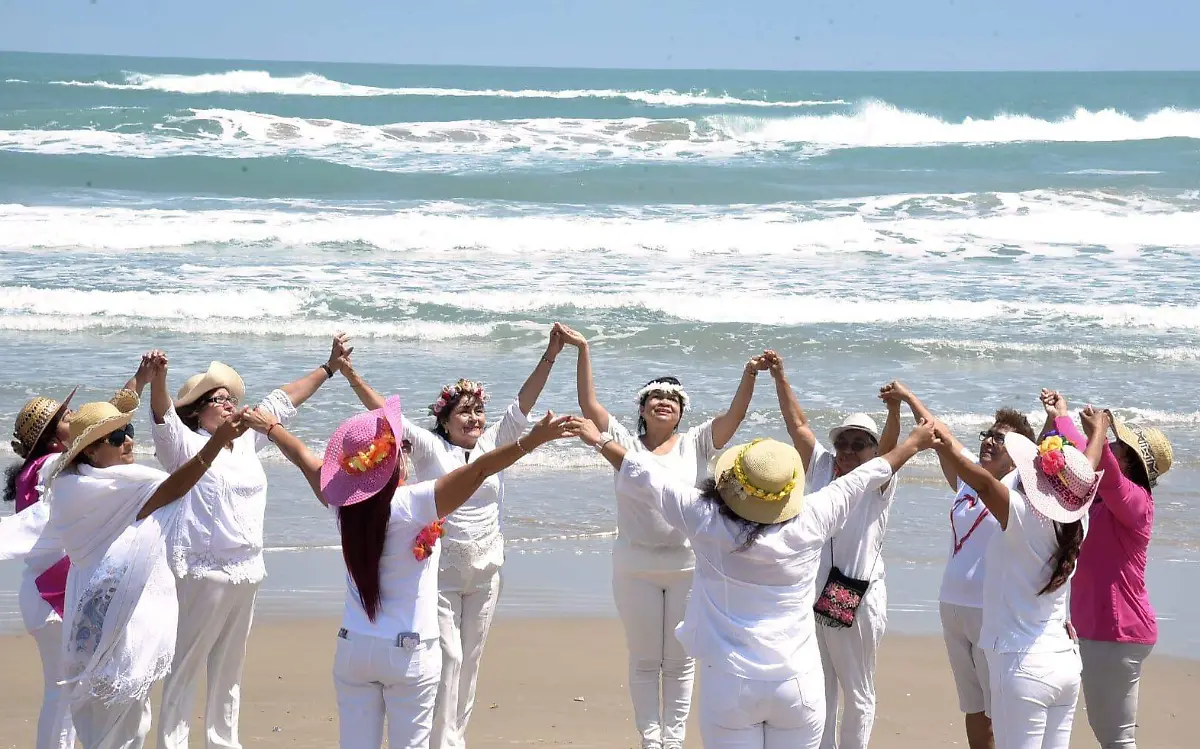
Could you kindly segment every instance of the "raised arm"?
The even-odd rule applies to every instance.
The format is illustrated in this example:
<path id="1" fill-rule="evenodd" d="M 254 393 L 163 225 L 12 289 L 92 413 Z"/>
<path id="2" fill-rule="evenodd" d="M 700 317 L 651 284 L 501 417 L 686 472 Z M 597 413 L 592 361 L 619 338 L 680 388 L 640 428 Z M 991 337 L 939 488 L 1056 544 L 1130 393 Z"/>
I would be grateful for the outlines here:
<path id="1" fill-rule="evenodd" d="M 1044 437 L 1047 433 L 1054 431 L 1071 443 L 1078 449 L 1088 454 L 1087 448 L 1089 441 L 1078 429 L 1070 418 L 1067 400 L 1058 391 L 1042 388 L 1040 396 L 1041 402 L 1046 412 L 1046 420 L 1040 436 Z M 1104 433 L 1101 429 L 1102 440 Z"/>
<path id="2" fill-rule="evenodd" d="M 950 463 L 962 481 L 974 490 L 980 499 L 1000 524 L 1002 529 L 1007 529 L 1010 501 L 1008 488 L 977 463 L 969 458 L 962 450 L 955 449 L 952 439 L 944 425 L 939 422 L 934 425 L 938 441 L 935 445 L 940 460 Z"/>
<path id="3" fill-rule="evenodd" d="M 1132 530 L 1148 532 L 1149 528 L 1147 521 L 1153 511 L 1153 499 L 1150 491 L 1129 479 L 1124 473 L 1106 438 L 1107 430 L 1113 426 L 1111 412 L 1094 408 L 1089 405 L 1081 413 L 1081 420 L 1088 435 L 1088 450 L 1086 454 L 1093 467 L 1102 471 L 1099 488 L 1104 504 L 1121 523 Z"/>
<path id="4" fill-rule="evenodd" d="M 613 439 L 606 439 L 602 437 L 600 427 L 589 419 L 577 419 L 571 426 L 571 433 L 590 447 L 598 449 L 599 454 L 612 465 L 615 470 L 621 471 L 627 451 L 620 443 Z"/>
<path id="5" fill-rule="evenodd" d="M 776 352 L 768 350 L 762 356 L 768 362 L 770 371 L 775 382 L 779 405 L 787 430 L 795 448 L 800 455 L 806 472 L 810 469 L 810 465 L 817 440 L 809 424 L 808 419 L 786 377 L 782 359 Z"/>
<path id="6" fill-rule="evenodd" d="M 288 397 L 296 408 L 305 402 L 326 382 L 332 378 L 340 364 L 340 359 L 349 355 L 353 348 L 348 346 L 349 338 L 343 334 L 339 334 L 334 337 L 329 358 L 327 362 L 316 368 L 304 376 L 280 388 Z"/>
<path id="7" fill-rule="evenodd" d="M 893 381 L 882 387 L 880 393 L 880 398 L 889 405 L 889 420 L 891 416 L 890 407 L 893 402 L 907 404 L 917 422 L 940 423 L 930 410 L 915 396 L 909 388 L 899 381 Z M 942 451 L 938 451 L 939 464 L 945 479 L 951 489 L 957 490 L 959 478 L 955 462 L 944 459 Z M 942 425 L 945 437 L 954 453 L 962 453 L 965 449 L 949 430 Z"/>
<path id="8" fill-rule="evenodd" d="M 384 408 L 385 398 L 367 384 L 365 380 L 353 366 L 348 355 L 339 359 L 339 370 L 350 385 L 364 407 L 369 411 Z"/>
<path id="9" fill-rule="evenodd" d="M 722 449 L 732 440 L 746 415 L 753 396 L 756 379 L 758 372 L 768 368 L 769 364 L 764 357 L 752 357 L 744 367 L 738 387 L 730 406 L 726 411 L 714 418 L 712 428 L 712 436 L 713 446 L 717 449 Z"/>
<path id="10" fill-rule="evenodd" d="M 328 506 L 320 490 L 320 471 L 324 460 L 315 455 L 301 440 L 290 433 L 273 414 L 262 408 L 256 408 L 247 411 L 243 419 L 247 426 L 262 434 L 279 449 L 286 459 L 300 470 L 317 499 L 323 505 Z"/>
<path id="11" fill-rule="evenodd" d="M 597 399 L 595 390 L 588 342 L 581 334 L 560 323 L 555 323 L 555 329 L 559 331 L 565 344 L 575 347 L 578 353 L 577 364 L 577 398 L 583 417 L 595 423 L 601 431 L 608 431 L 610 415 Z"/>
<path id="12" fill-rule="evenodd" d="M 133 376 L 124 384 L 124 389 L 134 391 L 141 399 L 145 386 L 152 380 L 153 372 L 155 367 L 154 360 L 156 356 L 163 353 L 158 350 L 153 350 L 143 355 L 138 368 Z"/>
<path id="13" fill-rule="evenodd" d="M 161 508 L 179 499 L 190 491 L 211 466 L 221 450 L 246 431 L 247 426 L 242 419 L 244 410 L 222 424 L 199 452 L 185 463 L 160 484 L 154 493 L 137 514 L 137 519 L 141 520 Z"/>
<path id="14" fill-rule="evenodd" d="M 517 397 L 519 408 L 523 414 L 528 415 L 544 388 L 556 359 L 561 352 L 565 343 L 562 332 L 557 325 L 552 327 L 547 347 L 545 352 L 522 386 Z"/>
<path id="15" fill-rule="evenodd" d="M 167 382 L 168 360 L 165 352 L 157 350 L 150 353 L 152 367 L 150 384 L 151 388 L 151 416 L 155 424 L 163 424 L 166 413 L 172 408 L 172 400 L 168 390 Z"/>
<path id="16" fill-rule="evenodd" d="M 887 412 L 884 428 L 881 435 L 879 443 L 879 453 L 886 453 L 896 448 L 899 441 L 900 427 L 900 404 L 897 402 L 886 402 Z"/>
<path id="17" fill-rule="evenodd" d="M 550 411 L 524 436 L 515 441 L 484 453 L 475 460 L 438 478 L 434 484 L 436 506 L 439 517 L 444 517 L 454 511 L 471 497 L 487 478 L 507 468 L 538 447 L 550 441 L 570 436 L 568 428 L 575 418 L 570 416 L 555 417 Z"/>

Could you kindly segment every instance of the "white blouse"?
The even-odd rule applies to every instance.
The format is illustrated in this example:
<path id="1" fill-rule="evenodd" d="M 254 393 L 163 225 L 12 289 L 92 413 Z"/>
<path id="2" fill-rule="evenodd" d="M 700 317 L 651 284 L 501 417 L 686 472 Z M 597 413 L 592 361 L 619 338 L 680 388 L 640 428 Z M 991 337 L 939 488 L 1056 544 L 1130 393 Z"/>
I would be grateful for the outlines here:
<path id="1" fill-rule="evenodd" d="M 863 497 L 892 478 L 891 466 L 879 457 L 807 497 L 803 511 L 791 521 L 770 526 L 749 548 L 743 550 L 739 525 L 721 515 L 717 503 L 704 499 L 696 488 L 672 480 L 670 474 L 640 453 L 628 451 L 617 479 L 619 491 L 660 511 L 667 523 L 690 539 L 697 560 L 692 591 L 683 621 L 675 633 L 690 656 L 748 679 L 782 681 L 820 668 L 813 609 L 820 552 L 830 536 L 838 531 Z"/>
<path id="2" fill-rule="evenodd" d="M 503 540 L 501 523 L 504 494 L 504 471 L 487 478 L 471 498 L 445 519 L 440 566 L 464 571 L 500 567 L 503 563 Z M 518 400 L 514 400 L 499 420 L 487 428 L 470 451 L 457 446 L 404 417 L 405 438 L 412 446 L 411 457 L 417 482 L 433 481 L 499 447 L 515 442 L 524 432 L 528 423 L 527 415 L 521 411 Z"/>
<path id="3" fill-rule="evenodd" d="M 193 490 L 182 501 L 181 517 L 168 541 L 171 568 L 178 578 L 217 575 L 232 583 L 260 583 L 266 574 L 263 556 L 267 479 L 258 452 L 271 444 L 265 435 L 252 431 L 234 440 L 231 449 L 223 449 Z M 168 472 L 174 472 L 198 453 L 212 436 L 204 430 L 192 431 L 185 426 L 172 406 L 164 415 L 162 424 L 152 423 L 152 433 L 158 460 Z M 276 389 L 259 405 L 285 425 L 296 415 L 296 409 L 286 392 Z"/>

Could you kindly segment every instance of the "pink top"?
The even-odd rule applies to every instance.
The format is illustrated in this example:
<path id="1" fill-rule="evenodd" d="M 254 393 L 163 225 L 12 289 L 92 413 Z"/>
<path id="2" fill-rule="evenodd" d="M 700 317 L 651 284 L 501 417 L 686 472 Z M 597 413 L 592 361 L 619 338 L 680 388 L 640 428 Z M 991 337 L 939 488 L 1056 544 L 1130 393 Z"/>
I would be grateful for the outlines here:
<path id="1" fill-rule="evenodd" d="M 1125 477 L 1113 452 L 1106 442 L 1098 468 L 1104 471 L 1096 499 L 1089 512 L 1090 525 L 1078 558 L 1078 567 L 1071 586 L 1071 619 L 1079 637 L 1090 640 L 1154 645 L 1157 639 L 1157 620 L 1146 589 L 1147 554 L 1154 518 L 1153 496 L 1149 491 Z M 1069 417 L 1059 417 L 1055 422 L 1056 430 L 1082 450 L 1086 449 L 1086 440 Z"/>
<path id="2" fill-rule="evenodd" d="M 35 581 L 39 593 L 61 618 L 63 614 L 66 584 L 70 563 L 65 555 L 39 575 Z M 44 464 L 58 455 L 52 453 L 36 459 L 25 466 L 18 476 L 16 484 L 15 510 L 19 512 L 41 500 L 37 490 L 39 472 Z"/>

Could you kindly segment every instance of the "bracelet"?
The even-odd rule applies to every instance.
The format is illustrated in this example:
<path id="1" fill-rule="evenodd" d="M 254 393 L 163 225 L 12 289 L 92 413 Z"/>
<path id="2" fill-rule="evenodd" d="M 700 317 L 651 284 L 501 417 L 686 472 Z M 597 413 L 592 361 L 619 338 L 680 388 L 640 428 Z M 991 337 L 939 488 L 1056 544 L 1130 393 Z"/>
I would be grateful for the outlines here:
<path id="1" fill-rule="evenodd" d="M 597 453 L 601 453 L 606 445 L 614 441 L 614 437 L 608 433 L 602 433 L 601 437 L 601 441 L 596 444 L 594 448 Z"/>
<path id="2" fill-rule="evenodd" d="M 264 435 L 269 441 L 274 442 L 271 438 L 271 433 L 273 429 L 280 426 L 280 422 L 275 422 L 268 427 Z"/>
<path id="3" fill-rule="evenodd" d="M 320 368 L 324 370 L 327 375 L 327 380 L 333 378 L 335 373 L 333 369 L 326 363 L 321 363 Z"/>
<path id="4" fill-rule="evenodd" d="M 548 359 L 544 354 L 541 358 L 541 362 L 542 361 L 552 366 L 553 366 L 556 360 Z"/>
<path id="5" fill-rule="evenodd" d="M 520 438 L 517 438 L 514 443 L 518 449 L 522 454 L 522 456 L 526 456 L 530 453 L 524 449 L 520 443 Z"/>
<path id="6" fill-rule="evenodd" d="M 196 460 L 206 469 L 211 468 L 212 463 L 207 461 L 203 458 L 202 453 L 198 452 L 195 456 Z"/>

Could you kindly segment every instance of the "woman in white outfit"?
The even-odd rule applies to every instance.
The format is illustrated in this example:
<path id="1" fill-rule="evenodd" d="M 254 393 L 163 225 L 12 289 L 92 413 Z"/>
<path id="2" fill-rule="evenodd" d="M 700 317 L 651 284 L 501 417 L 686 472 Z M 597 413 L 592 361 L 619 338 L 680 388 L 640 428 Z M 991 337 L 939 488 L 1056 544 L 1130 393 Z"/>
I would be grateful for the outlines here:
<path id="1" fill-rule="evenodd" d="M 330 438 L 323 461 L 317 458 L 269 413 L 261 410 L 246 417 L 257 430 L 274 441 L 289 460 L 301 469 L 320 502 L 336 509 L 346 569 L 346 604 L 333 669 L 338 705 L 341 749 L 380 749 L 386 727 L 390 749 L 428 749 L 434 717 L 433 712 L 441 674 L 438 617 L 438 565 L 444 543 L 442 521 L 476 493 L 485 481 L 547 441 L 564 437 L 571 418 L 547 415 L 526 435 L 485 453 L 434 480 L 406 485 L 407 465 L 400 453 L 408 435 L 398 397 L 392 396 L 378 409 L 347 419 Z"/>
<path id="2" fill-rule="evenodd" d="M 824 547 L 818 577 L 818 593 L 830 582 L 850 578 L 866 591 L 853 612 L 842 607 L 837 617 L 828 615 L 830 599 L 817 599 L 820 610 L 816 632 L 825 680 L 825 721 L 821 749 L 866 749 L 873 727 L 876 706 L 875 681 L 877 651 L 887 626 L 887 601 L 883 547 L 889 514 L 897 483 L 892 479 L 868 495 L 872 501 L 856 504 L 845 522 Z M 784 373 L 782 358 L 771 350 L 763 354 L 770 363 L 785 424 L 806 468 L 807 492 L 815 492 L 896 446 L 899 435 L 899 403 L 887 398 L 887 418 L 882 435 L 873 419 L 865 413 L 852 414 L 829 432 L 831 450 L 819 442 Z M 838 725 L 839 690 L 844 704 L 840 729 Z"/>
<path id="3" fill-rule="evenodd" d="M 987 661 L 981 640 L 987 550 L 993 537 L 1000 532 L 999 524 L 975 491 L 962 480 L 954 462 L 946 459 L 943 452 L 939 457 L 942 471 L 949 486 L 955 490 L 949 512 L 948 557 L 939 592 L 939 604 L 943 635 L 964 721 L 969 749 L 992 749 L 994 745 L 990 718 L 990 687 Z M 1035 435 L 1028 418 L 1013 408 L 1001 408 L 995 414 L 992 425 L 981 433 L 978 457 L 946 432 L 950 450 L 976 463 L 994 478 L 1012 487 L 1018 479 L 1014 464 L 1004 445 L 1004 436 L 1012 431 L 1032 441 Z M 936 417 L 903 383 L 892 382 L 885 389 L 885 395 L 908 404 L 915 418 L 934 422 Z"/>
<path id="4" fill-rule="evenodd" d="M 642 749 L 682 749 L 694 680 L 694 662 L 671 634 L 684 616 L 696 563 L 686 535 L 666 522 L 652 506 L 623 494 L 619 480 L 616 489 L 618 534 L 613 553 L 613 594 L 625 633 L 629 655 L 629 688 Z M 578 400 L 583 414 L 626 450 L 643 453 L 668 470 L 675 481 L 697 487 L 708 477 L 710 460 L 732 439 L 748 410 L 758 370 L 766 366 L 755 358 L 745 366 L 737 392 L 728 411 L 680 433 L 679 426 L 690 399 L 677 378 L 664 376 L 650 381 L 637 393 L 638 429 L 633 434 L 609 414 L 596 397 L 588 342 L 580 334 L 566 326 L 557 325 L 567 343 L 578 348 L 577 379 Z"/>
<path id="5" fill-rule="evenodd" d="M 0 531 L 0 558 L 58 550 L 72 559 L 64 600 L 61 678 L 79 740 L 85 749 L 141 749 L 151 725 L 149 693 L 154 683 L 168 672 L 174 651 L 178 611 L 174 580 L 166 560 L 166 538 L 177 521 L 182 504 L 176 501 L 186 495 L 209 467 L 219 451 L 244 429 L 236 418 L 223 425 L 196 456 L 171 474 L 134 463 L 132 421 L 139 400 L 131 393 L 118 406 L 108 402 L 86 404 L 69 420 L 70 447 L 55 459 L 42 487 L 45 500 L 6 520 Z"/>
<path id="6" fill-rule="evenodd" d="M 681 482 L 644 451 L 628 450 L 588 421 L 579 423 L 579 436 L 618 469 L 617 490 L 634 501 L 653 507 L 670 526 L 690 539 L 696 558 L 695 580 L 685 617 L 674 633 L 689 654 L 697 660 L 701 673 L 699 716 L 702 742 L 707 749 L 816 749 L 825 719 L 820 658 L 815 640 L 813 604 L 821 549 L 854 509 L 891 478 L 908 459 L 933 443 L 932 426 L 919 426 L 901 446 L 806 496 L 802 461 L 794 448 L 772 440 L 759 440 L 729 448 L 716 460 L 715 478 L 697 487 Z"/>
<path id="7" fill-rule="evenodd" d="M 981 639 L 988 661 L 990 681 L 990 714 L 996 749 L 1067 749 L 1081 682 L 1081 657 L 1068 625 L 1067 594 L 1085 532 L 1086 517 L 1101 480 L 1086 457 L 1057 434 L 1044 435 L 1039 445 L 1012 431 L 1003 436 L 1004 445 L 1016 468 L 1019 480 L 1012 486 L 997 478 L 957 449 L 944 425 L 937 424 L 939 459 L 950 463 L 996 519 L 1002 531 L 988 544 Z"/>
<path id="8" fill-rule="evenodd" d="M 43 668 L 43 700 L 38 722 L 35 749 L 72 749 L 75 745 L 75 734 L 63 689 L 58 685 L 62 648 L 62 619 L 66 586 L 70 565 L 68 558 L 54 549 L 46 553 L 26 555 L 18 597 L 19 606 L 25 628 L 37 645 Z M 29 400 L 17 415 L 11 447 L 20 460 L 5 472 L 4 502 L 15 502 L 14 511 L 18 513 L 41 500 L 40 487 L 56 456 L 67 449 L 69 441 L 70 402 L 75 393 L 73 389 L 62 402 L 40 396 Z M 137 373 L 111 401 L 116 404 L 128 398 L 127 390 L 139 396 L 149 377 L 149 363 L 144 359 Z"/>
<path id="9" fill-rule="evenodd" d="M 182 509 L 182 518 L 169 542 L 170 564 L 179 581 L 180 626 L 175 661 L 163 687 L 158 735 L 161 749 L 187 748 L 196 686 L 202 674 L 206 677 L 207 696 L 204 714 L 205 746 L 211 749 L 239 749 L 240 682 L 257 591 L 266 574 L 262 551 L 268 481 L 257 453 L 269 444 L 263 436 L 249 432 L 220 453 L 214 466 Z M 192 458 L 217 428 L 234 414 L 246 391 L 238 372 L 216 361 L 206 371 L 188 378 L 172 403 L 166 384 L 167 357 L 157 350 L 150 354 L 163 363 L 151 386 L 152 429 L 157 458 L 166 470 L 174 470 Z M 284 422 L 335 373 L 340 358 L 348 353 L 345 336 L 335 337 L 329 360 L 305 376 L 270 393 L 260 404 Z"/>
<path id="10" fill-rule="evenodd" d="M 472 713 L 483 651 L 502 588 L 504 473 L 491 475 L 464 505 L 445 518 L 443 548 L 440 556 L 438 617 L 441 636 L 442 681 L 438 693 L 431 743 L 437 749 L 463 749 L 466 744 L 466 731 Z M 435 421 L 432 432 L 405 418 L 404 424 L 416 481 L 431 481 L 473 461 L 492 450 L 512 443 L 527 429 L 527 417 L 541 393 L 563 344 L 561 335 L 553 331 L 545 351 L 512 402 L 494 424 L 487 426 L 487 392 L 482 384 L 464 378 L 443 387 L 429 410 Z M 382 408 L 383 398 L 368 386 L 347 360 L 342 371 L 367 409 Z"/>

